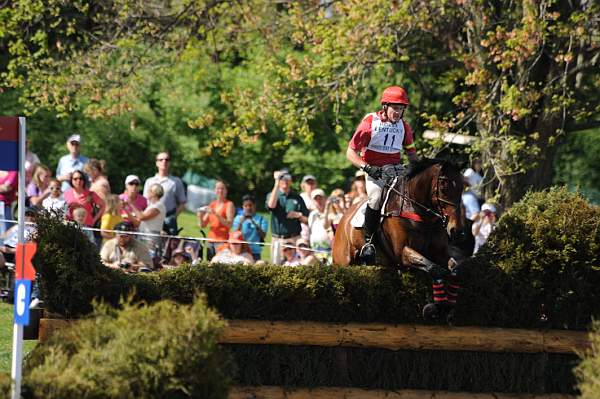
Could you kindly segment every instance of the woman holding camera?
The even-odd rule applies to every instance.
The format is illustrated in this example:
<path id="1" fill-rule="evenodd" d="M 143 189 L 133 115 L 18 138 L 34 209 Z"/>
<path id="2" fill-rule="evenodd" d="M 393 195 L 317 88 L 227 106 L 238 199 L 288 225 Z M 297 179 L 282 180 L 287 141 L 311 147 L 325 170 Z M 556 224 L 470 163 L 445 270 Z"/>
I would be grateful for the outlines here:
<path id="1" fill-rule="evenodd" d="M 128 218 L 134 226 L 138 228 L 141 233 L 153 234 L 149 236 L 142 237 L 142 241 L 151 248 L 161 248 L 162 244 L 160 235 L 166 215 L 166 208 L 163 202 L 160 201 L 164 194 L 164 188 L 159 184 L 156 183 L 151 185 L 148 194 L 148 206 L 143 210 L 138 209 L 136 203 L 132 201 L 124 201 L 124 210 L 130 210 L 127 214 Z"/>
<path id="2" fill-rule="evenodd" d="M 209 226 L 208 236 L 209 240 L 207 255 L 209 260 L 215 255 L 218 248 L 227 243 L 229 236 L 229 231 L 232 225 L 235 214 L 235 208 L 233 202 L 227 199 L 227 185 L 222 181 L 218 181 L 215 185 L 215 192 L 217 199 L 213 201 L 206 207 L 200 208 L 197 213 L 198 225 L 202 228 Z"/>

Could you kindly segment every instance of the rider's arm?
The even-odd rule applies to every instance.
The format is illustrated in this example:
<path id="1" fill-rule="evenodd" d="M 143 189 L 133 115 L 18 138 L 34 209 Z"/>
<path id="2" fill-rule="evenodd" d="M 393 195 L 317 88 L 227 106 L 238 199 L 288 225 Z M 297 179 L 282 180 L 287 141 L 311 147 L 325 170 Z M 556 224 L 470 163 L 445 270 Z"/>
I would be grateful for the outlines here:
<path id="1" fill-rule="evenodd" d="M 346 156 L 349 161 L 355 166 L 358 168 L 363 168 L 366 163 L 364 162 L 360 156 L 357 151 L 356 151 L 349 145 L 347 149 Z"/>

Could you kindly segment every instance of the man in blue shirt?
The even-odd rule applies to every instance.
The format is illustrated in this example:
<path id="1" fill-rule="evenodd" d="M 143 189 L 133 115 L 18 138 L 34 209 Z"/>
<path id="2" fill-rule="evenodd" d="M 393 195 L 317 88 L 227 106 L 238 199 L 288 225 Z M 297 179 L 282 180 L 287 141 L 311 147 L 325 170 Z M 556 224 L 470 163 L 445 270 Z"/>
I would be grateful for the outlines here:
<path id="1" fill-rule="evenodd" d="M 80 147 L 81 137 L 77 134 L 72 134 L 67 140 L 66 144 L 69 151 L 69 154 L 60 158 L 56 171 L 56 177 L 62 184 L 62 190 L 63 192 L 70 188 L 69 182 L 71 178 L 71 174 L 76 170 L 82 171 L 84 166 L 89 160 L 87 156 L 80 155 Z"/>
<path id="2" fill-rule="evenodd" d="M 254 242 L 263 242 L 268 228 L 268 221 L 260 215 L 256 215 L 256 205 L 254 196 L 250 195 L 245 195 L 242 199 L 242 203 L 243 213 L 235 217 L 232 226 L 232 231 L 240 230 L 242 233 L 245 241 Z M 261 259 L 262 246 L 259 244 L 249 244 L 254 260 L 256 261 Z"/>

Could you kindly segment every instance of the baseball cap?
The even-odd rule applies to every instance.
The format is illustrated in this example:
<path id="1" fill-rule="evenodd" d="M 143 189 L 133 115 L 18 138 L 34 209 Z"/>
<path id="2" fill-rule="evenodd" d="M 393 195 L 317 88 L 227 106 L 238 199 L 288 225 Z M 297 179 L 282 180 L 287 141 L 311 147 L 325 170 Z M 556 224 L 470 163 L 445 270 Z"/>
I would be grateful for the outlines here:
<path id="1" fill-rule="evenodd" d="M 366 172 L 363 172 L 365 171 L 358 169 L 355 173 L 355 177 L 364 177 L 366 176 Z"/>
<path id="2" fill-rule="evenodd" d="M 134 227 L 132 223 L 130 222 L 124 221 L 126 222 L 121 222 L 114 226 L 113 230 L 118 231 L 129 232 L 134 231 Z"/>
<path id="3" fill-rule="evenodd" d="M 315 180 L 317 180 L 315 176 L 313 175 L 305 175 L 302 179 L 302 183 L 304 183 L 309 180 L 317 181 Z"/>
<path id="4" fill-rule="evenodd" d="M 125 184 L 128 184 L 134 181 L 136 181 L 140 182 L 140 180 L 138 176 L 136 175 L 128 175 L 125 180 Z"/>
<path id="5" fill-rule="evenodd" d="M 316 189 L 311 192 L 311 198 L 313 199 L 318 196 L 326 197 L 325 192 L 321 189 Z"/>
<path id="6" fill-rule="evenodd" d="M 279 177 L 279 180 L 292 180 L 292 176 L 289 172 L 285 171 L 285 173 L 283 170 Z"/>
<path id="7" fill-rule="evenodd" d="M 484 203 L 481 208 L 481 211 L 487 211 L 485 210 L 492 212 L 492 213 L 496 213 L 497 212 L 496 207 L 492 204 L 488 203 Z"/>
<path id="8" fill-rule="evenodd" d="M 229 243 L 243 243 L 244 239 L 243 234 L 241 231 L 234 231 L 229 234 Z"/>
<path id="9" fill-rule="evenodd" d="M 74 134 L 70 136 L 69 136 L 67 140 L 68 143 L 75 141 L 79 143 L 81 142 L 81 138 L 79 134 Z"/>

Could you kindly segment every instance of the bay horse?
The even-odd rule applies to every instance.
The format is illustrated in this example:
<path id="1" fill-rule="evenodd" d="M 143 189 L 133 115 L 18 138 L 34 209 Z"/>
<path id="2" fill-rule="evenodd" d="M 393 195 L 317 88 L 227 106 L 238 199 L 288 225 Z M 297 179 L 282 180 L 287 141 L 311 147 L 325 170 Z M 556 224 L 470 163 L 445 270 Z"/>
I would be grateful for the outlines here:
<path id="1" fill-rule="evenodd" d="M 424 317 L 430 319 L 440 318 L 446 315 L 456 301 L 459 287 L 455 271 L 456 262 L 449 256 L 449 238 L 459 235 L 463 228 L 463 219 L 461 215 L 461 196 L 463 185 L 463 177 L 458 167 L 451 163 L 436 159 L 423 159 L 416 163 L 404 179 L 400 178 L 393 180 L 397 183 L 390 189 L 387 200 L 382 208 L 382 218 L 381 225 L 373 241 L 376 247 L 376 255 L 375 264 L 391 267 L 403 271 L 414 268 L 428 272 L 433 280 L 433 293 L 434 303 L 426 306 L 423 310 Z M 332 253 L 334 265 L 345 266 L 361 263 L 358 256 L 359 251 L 364 244 L 363 229 L 351 226 L 351 220 L 365 201 L 349 207 L 339 223 L 335 234 Z M 382 200 L 387 196 L 384 189 Z"/>

